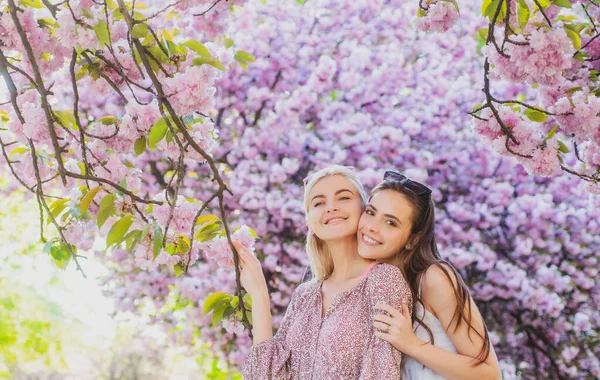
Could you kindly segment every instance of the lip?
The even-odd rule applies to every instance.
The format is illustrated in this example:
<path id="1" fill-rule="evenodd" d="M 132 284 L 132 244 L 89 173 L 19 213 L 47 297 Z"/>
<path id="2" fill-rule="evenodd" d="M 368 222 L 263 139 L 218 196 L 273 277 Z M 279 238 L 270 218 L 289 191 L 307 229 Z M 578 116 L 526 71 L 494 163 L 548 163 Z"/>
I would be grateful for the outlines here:
<path id="1" fill-rule="evenodd" d="M 328 225 L 332 220 L 334 225 L 339 223 L 344 222 L 348 219 L 347 217 L 335 216 L 326 219 L 323 224 Z M 335 220 L 338 219 L 340 220 Z"/>
<path id="2" fill-rule="evenodd" d="M 365 244 L 369 246 L 377 246 L 382 244 L 382 243 L 363 233 L 361 233 L 361 241 Z M 366 239 L 370 239 L 372 241 L 367 241 Z M 374 242 L 376 243 L 373 243 Z"/>

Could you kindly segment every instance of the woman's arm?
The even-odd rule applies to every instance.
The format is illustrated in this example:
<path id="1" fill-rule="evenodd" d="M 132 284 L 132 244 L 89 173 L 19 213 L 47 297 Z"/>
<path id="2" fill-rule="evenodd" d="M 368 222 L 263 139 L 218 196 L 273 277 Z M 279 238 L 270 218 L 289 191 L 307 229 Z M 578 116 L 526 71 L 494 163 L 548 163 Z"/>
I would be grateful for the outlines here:
<path id="1" fill-rule="evenodd" d="M 451 283 L 441 268 L 434 266 L 426 271 L 422 287 L 422 297 L 427 308 L 432 311 L 441 323 L 458 353 L 452 353 L 422 340 L 415 336 L 408 310 L 405 306 L 402 313 L 384 305 L 379 308 L 390 313 L 393 317 L 376 317 L 376 326 L 383 327 L 378 323 L 384 323 L 390 326 L 388 334 L 380 334 L 381 338 L 390 342 L 399 350 L 415 359 L 428 368 L 448 379 L 501 379 L 501 373 L 495 352 L 491 344 L 489 355 L 485 361 L 478 365 L 474 365 L 484 342 L 482 338 L 474 332 L 469 330 L 464 320 L 456 330 L 456 321 L 451 321 L 458 303 L 454 293 L 455 279 Z M 471 300 L 471 322 L 476 331 L 483 336 L 485 332 L 482 318 L 475 304 Z M 469 310 L 466 304 L 465 313 Z"/>
<path id="2" fill-rule="evenodd" d="M 253 343 L 243 368 L 243 377 L 247 380 L 261 380 L 265 379 L 278 380 L 288 380 L 292 378 L 290 367 L 291 350 L 287 347 L 286 337 L 289 327 L 296 318 L 302 285 L 294 292 L 286 313 L 275 336 L 272 333 L 270 301 L 267 287 L 260 262 L 247 248 L 238 243 L 233 242 L 239 254 L 241 271 L 240 278 L 242 285 L 252 297 L 253 331 Z"/>
<path id="3" fill-rule="evenodd" d="M 260 262 L 248 249 L 238 242 L 233 242 L 239 255 L 241 268 L 240 279 L 242 285 L 246 291 L 250 294 L 252 301 L 252 317 L 254 323 L 252 328 L 253 338 L 253 344 L 258 344 L 273 337 L 272 330 L 272 317 L 270 309 L 270 297 Z"/>
<path id="4" fill-rule="evenodd" d="M 380 264 L 375 266 L 369 276 L 367 285 L 369 290 L 370 300 L 373 313 L 377 312 L 374 306 L 379 303 L 385 303 L 399 307 L 404 303 L 412 303 L 410 289 L 401 272 L 397 267 L 386 264 Z M 381 340 L 377 338 L 375 328 L 372 334 L 362 362 L 360 380 L 398 380 L 401 376 L 401 360 L 402 356 L 401 352 L 395 349 L 392 344 Z"/>

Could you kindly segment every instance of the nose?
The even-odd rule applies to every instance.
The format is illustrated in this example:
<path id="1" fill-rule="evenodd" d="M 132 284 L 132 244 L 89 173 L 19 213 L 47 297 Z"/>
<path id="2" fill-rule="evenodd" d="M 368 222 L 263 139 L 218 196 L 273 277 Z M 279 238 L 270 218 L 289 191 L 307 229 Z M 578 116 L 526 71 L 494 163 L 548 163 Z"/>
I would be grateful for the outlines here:
<path id="1" fill-rule="evenodd" d="M 339 211 L 339 208 L 337 206 L 333 205 L 331 206 L 327 209 L 327 213 L 330 213 L 335 211 Z"/>
<path id="2" fill-rule="evenodd" d="M 368 223 L 366 226 L 367 230 L 370 232 L 378 232 L 376 225 L 373 223 Z"/>

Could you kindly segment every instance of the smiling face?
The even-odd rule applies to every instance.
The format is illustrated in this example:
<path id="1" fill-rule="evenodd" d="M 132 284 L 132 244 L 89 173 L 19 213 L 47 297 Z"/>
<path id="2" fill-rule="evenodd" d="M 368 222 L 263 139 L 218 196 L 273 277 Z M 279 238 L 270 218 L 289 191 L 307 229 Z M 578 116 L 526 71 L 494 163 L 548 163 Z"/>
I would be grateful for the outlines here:
<path id="1" fill-rule="evenodd" d="M 376 192 L 371 199 L 360 219 L 357 233 L 358 241 L 358 251 L 360 256 L 386 263 L 398 264 L 398 253 L 405 248 L 411 236 L 411 232 L 414 208 L 410 201 L 402 193 L 389 189 Z"/>
<path id="2" fill-rule="evenodd" d="M 358 221 L 363 209 L 363 204 L 360 196 L 357 190 L 350 180 L 342 175 L 331 175 L 320 180 L 313 186 L 309 194 L 309 200 L 307 216 L 307 223 L 309 228 L 313 231 L 316 236 L 325 241 L 332 241 L 352 237 L 356 234 Z"/>

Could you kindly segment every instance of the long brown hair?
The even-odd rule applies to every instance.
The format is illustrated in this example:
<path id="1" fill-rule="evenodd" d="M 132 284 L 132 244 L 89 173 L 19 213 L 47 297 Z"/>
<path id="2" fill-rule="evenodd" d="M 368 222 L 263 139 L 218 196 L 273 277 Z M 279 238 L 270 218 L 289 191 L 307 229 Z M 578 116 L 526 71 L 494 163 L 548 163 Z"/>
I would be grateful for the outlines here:
<path id="1" fill-rule="evenodd" d="M 411 290 L 414 302 L 412 308 L 412 324 L 418 323 L 423 326 L 429 335 L 432 345 L 434 337 L 431 330 L 416 313 L 417 301 L 424 305 L 418 290 L 421 279 L 429 268 L 434 265 L 440 268 L 452 284 L 456 284 L 453 288 L 457 304 L 450 326 L 454 325 L 455 332 L 463 322 L 468 326 L 468 336 L 471 341 L 471 330 L 483 340 L 483 345 L 477 356 L 475 366 L 483 363 L 488 357 L 490 353 L 490 340 L 486 325 L 483 320 L 484 333 L 483 335 L 475 329 L 472 323 L 472 298 L 463 280 L 454 267 L 448 262 L 442 259 L 439 253 L 435 237 L 435 206 L 429 194 L 419 195 L 405 187 L 404 183 L 393 178 L 386 178 L 371 191 L 371 197 L 380 191 L 389 189 L 404 195 L 413 207 L 413 216 L 410 241 L 414 239 L 410 250 L 405 247 L 397 254 L 404 256 L 404 273 Z"/>

